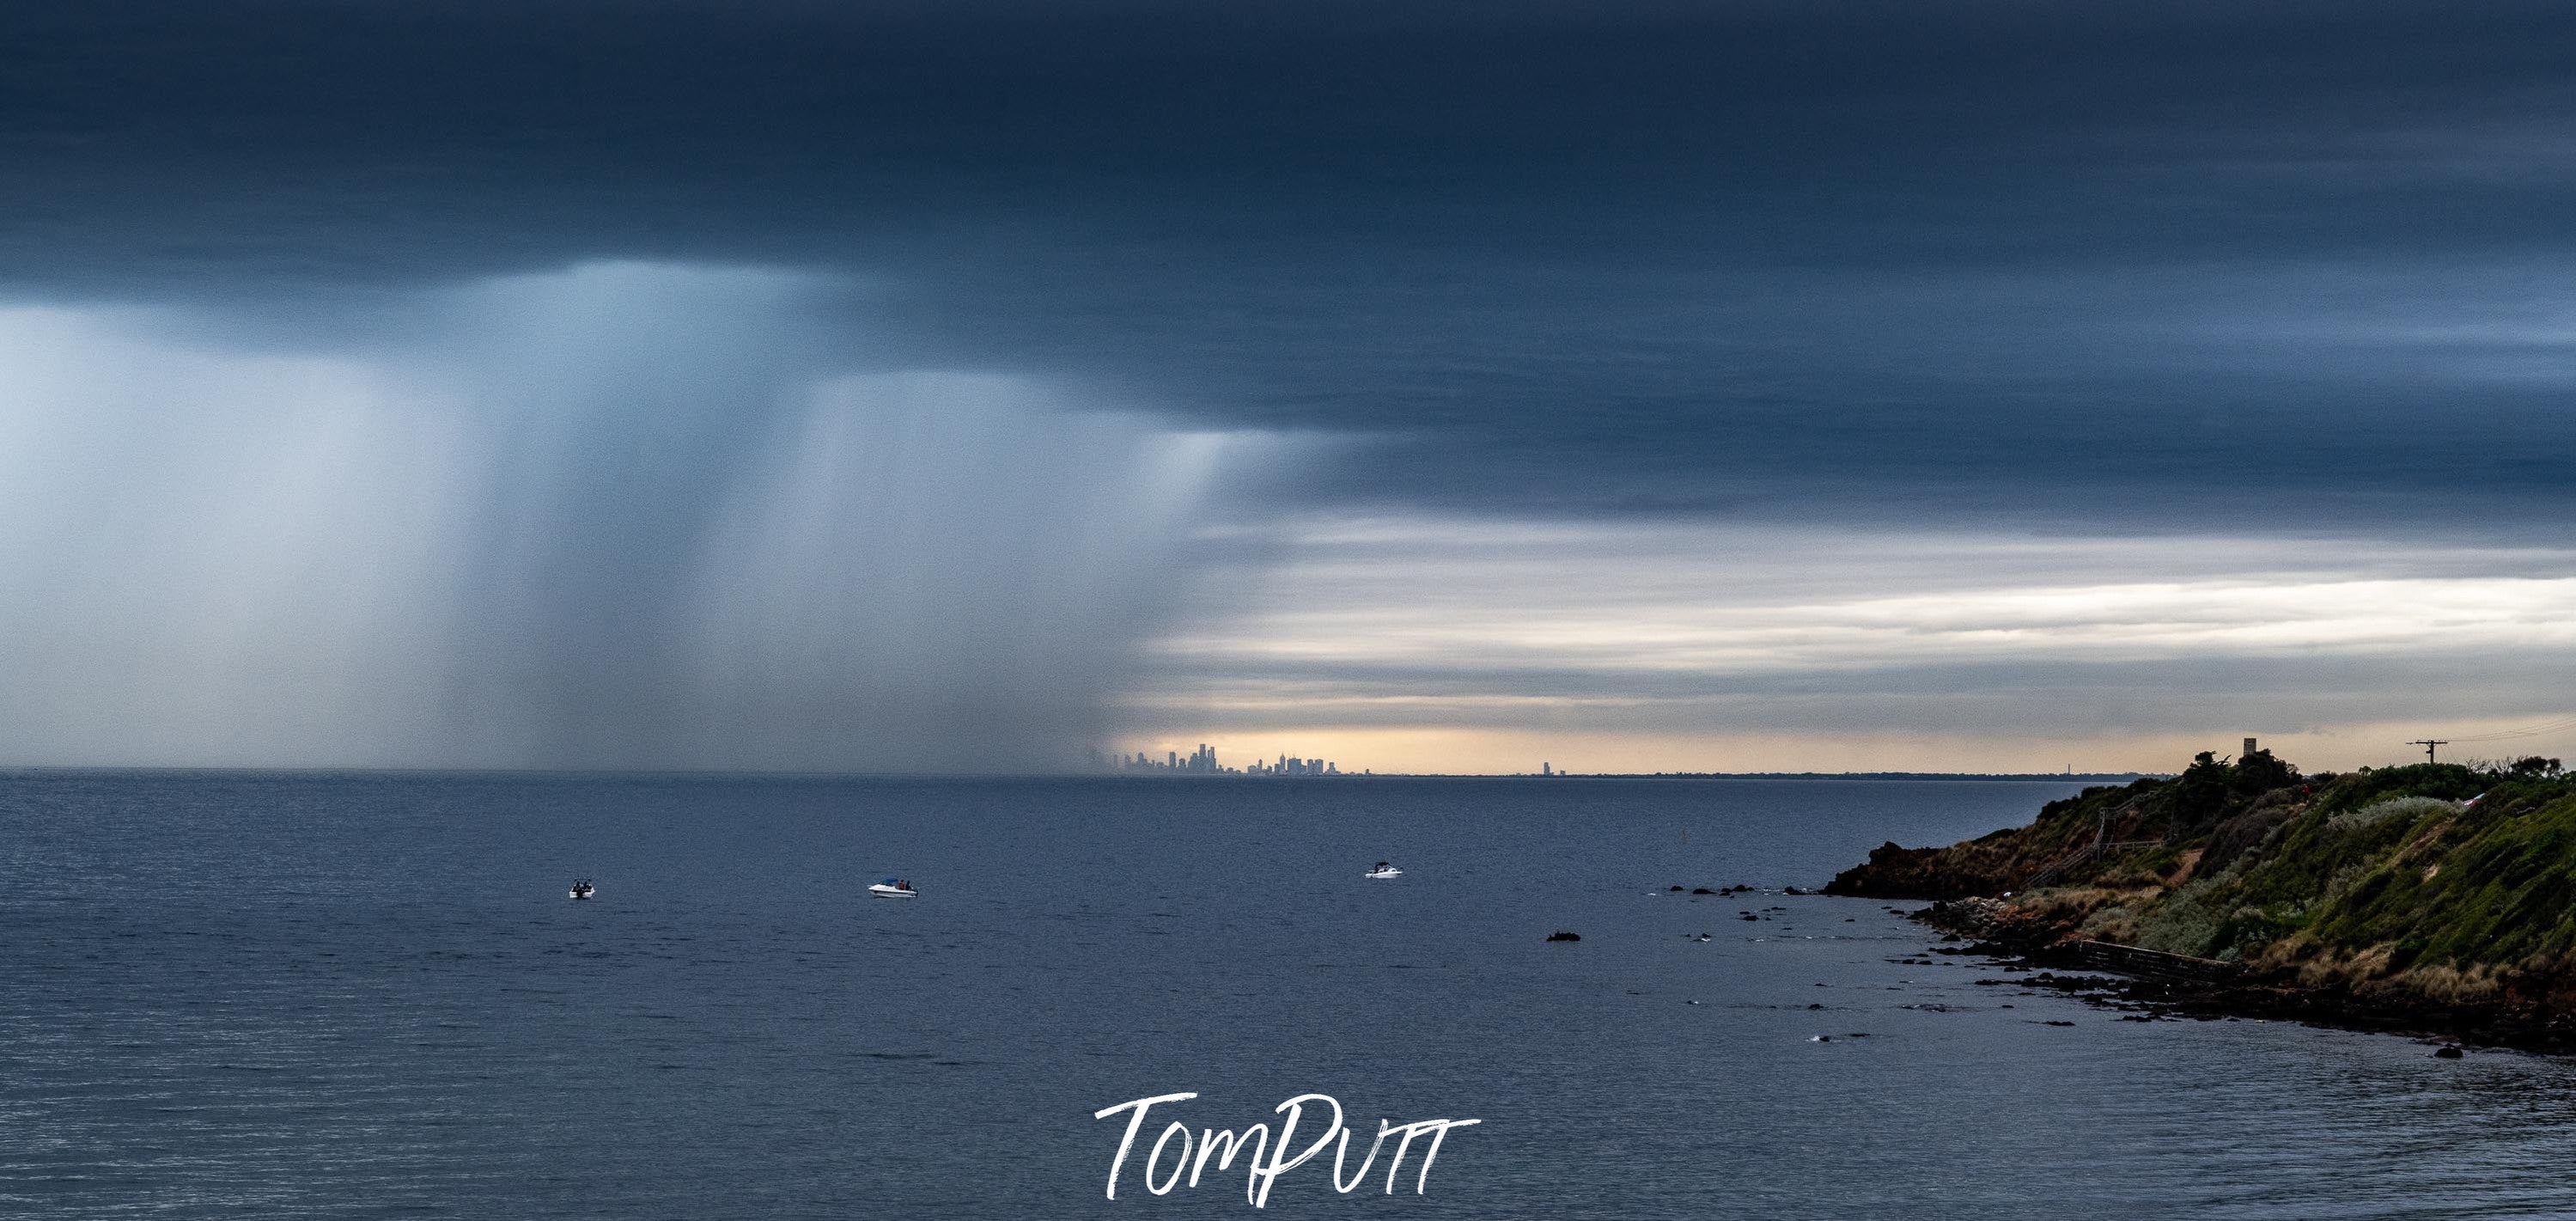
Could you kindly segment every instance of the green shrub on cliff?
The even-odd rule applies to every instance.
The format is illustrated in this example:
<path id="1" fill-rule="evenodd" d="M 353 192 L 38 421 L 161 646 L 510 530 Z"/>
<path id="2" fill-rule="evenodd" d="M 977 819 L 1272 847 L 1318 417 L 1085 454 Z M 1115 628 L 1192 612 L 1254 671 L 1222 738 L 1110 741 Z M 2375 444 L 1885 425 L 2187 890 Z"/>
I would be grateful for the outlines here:
<path id="1" fill-rule="evenodd" d="M 2257 804 L 2217 824 L 2206 840 L 2199 877 L 2135 906 L 2137 945 L 2224 960 L 2261 958 L 2279 966 L 2322 954 L 2340 961 L 2366 961 L 2388 971 L 2527 968 L 2576 959 L 2576 785 L 2533 769 L 2514 775 L 2450 765 L 2415 765 L 2338 776 L 2297 804 Z"/>
<path id="2" fill-rule="evenodd" d="M 2349 803 L 2386 790 L 2363 783 L 2346 788 L 2344 798 L 2319 799 L 2278 823 L 2257 846 L 2241 853 L 2220 872 L 2203 877 L 2152 904 L 2140 924 L 2141 936 L 2156 935 L 2162 948 L 2182 953 L 2231 959 L 2254 956 L 2273 943 L 2307 929 L 2348 893 L 2369 886 L 2387 858 L 2429 821 L 2454 817 L 2460 808 L 2452 802 L 2424 796 L 2383 796 L 2355 806 Z M 2197 939 L 2198 949 L 2182 943 Z"/>
<path id="3" fill-rule="evenodd" d="M 2223 873 L 2215 877 L 2193 881 L 2162 896 L 2137 921 L 2134 943 L 2148 949 L 2194 956 L 2213 956 L 2230 915 L 2237 906 L 2233 893 L 2242 883 L 2234 873 Z"/>
<path id="4" fill-rule="evenodd" d="M 2326 831 L 2333 835 L 2356 835 L 2395 819 L 2403 818 L 2411 823 L 2430 813 L 2457 813 L 2460 807 L 2456 803 L 2428 797 L 2409 796 L 2384 799 L 2358 809 L 2334 813 L 2326 818 Z"/>
<path id="5" fill-rule="evenodd" d="M 2390 967 L 2401 969 L 2420 964 L 2518 966 L 2560 960 L 2576 950 L 2576 797 L 2564 782 L 2538 782 L 2500 790 L 2438 825 L 2427 825 L 2386 856 L 2377 870 L 2316 916 L 2310 935 L 2318 945 L 2336 948 L 2391 947 Z"/>
<path id="6" fill-rule="evenodd" d="M 2452 801 L 2467 800 L 2487 791 L 2501 781 L 2499 775 L 2456 764 L 2414 764 L 2399 767 L 2371 769 L 2336 776 L 2317 793 L 2313 805 L 2330 813 L 2357 808 L 2390 796 L 2420 796 Z"/>

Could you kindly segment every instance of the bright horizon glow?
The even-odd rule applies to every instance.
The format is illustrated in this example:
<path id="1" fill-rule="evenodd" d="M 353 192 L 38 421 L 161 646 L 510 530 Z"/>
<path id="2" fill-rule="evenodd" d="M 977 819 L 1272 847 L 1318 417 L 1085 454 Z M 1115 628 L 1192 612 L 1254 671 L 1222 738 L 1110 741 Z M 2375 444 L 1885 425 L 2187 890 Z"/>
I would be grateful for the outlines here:
<path id="1" fill-rule="evenodd" d="M 2250 734 L 2301 766 L 2336 770 L 2409 761 L 2408 738 L 2494 735 L 2560 717 L 2576 608 L 2575 555 L 2544 549 L 2474 550 L 2328 539 L 2182 539 L 1863 534 L 1664 523 L 1521 523 L 1378 518 L 1289 524 L 1269 541 L 1279 559 L 1233 602 L 1152 643 L 1159 682 L 1128 697 L 1131 711 L 1158 731 L 1126 752 L 1215 745 L 1226 762 L 1291 753 L 1379 771 L 1471 773 L 1694 771 L 2164 772 L 2203 749 L 2231 755 Z M 2576 754 L 2576 730 L 2456 754 Z"/>
<path id="2" fill-rule="evenodd" d="M 1174 751 L 1185 761 L 1203 740 L 1229 769 L 1288 756 L 1333 761 L 1347 774 L 1483 776 L 1538 775 L 1543 763 L 1571 775 L 1920 772 L 1931 774 L 2172 774 L 2202 750 L 2233 758 L 2246 734 L 2115 736 L 2053 739 L 2021 746 L 2019 755 L 1977 736 L 1893 735 L 1843 736 L 1825 740 L 1787 733 L 1745 733 L 1715 737 L 1405 728 L 1318 729 L 1311 733 L 1261 737 L 1139 740 L 1124 747 L 1126 757 L 1142 750 L 1158 762 Z M 2263 748 L 2311 773 L 2423 762 L 2423 751 L 2406 737 L 2426 732 L 2420 722 L 2378 722 L 2338 725 L 2329 730 L 2257 736 Z M 2442 748 L 2442 763 L 2576 755 L 2567 733 L 2487 743 L 2464 741 Z M 2444 723 L 2460 737 L 2511 733 L 2541 722 L 2494 718 Z M 1283 744 L 1309 743 L 1301 752 Z M 1385 761 L 1422 760 L 1409 766 Z"/>

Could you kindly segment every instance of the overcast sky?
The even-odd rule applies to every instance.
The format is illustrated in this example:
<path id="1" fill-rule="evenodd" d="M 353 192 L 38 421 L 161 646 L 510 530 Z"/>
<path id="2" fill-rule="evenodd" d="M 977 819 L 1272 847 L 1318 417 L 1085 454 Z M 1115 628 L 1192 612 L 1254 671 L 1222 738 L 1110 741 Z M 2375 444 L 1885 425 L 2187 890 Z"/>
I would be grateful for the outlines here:
<path id="1" fill-rule="evenodd" d="M 2474 753 L 2576 753 L 2576 733 L 2490 738 L 2574 712 L 2576 377 L 2576 11 L 2555 4 L 1250 2 L 108 3 L 0 9 L 0 762 L 1012 770 L 1061 766 L 1090 749 L 1317 755 L 1376 769 L 2166 768 L 2254 733 L 2313 767 L 2396 761 L 2429 732 Z"/>

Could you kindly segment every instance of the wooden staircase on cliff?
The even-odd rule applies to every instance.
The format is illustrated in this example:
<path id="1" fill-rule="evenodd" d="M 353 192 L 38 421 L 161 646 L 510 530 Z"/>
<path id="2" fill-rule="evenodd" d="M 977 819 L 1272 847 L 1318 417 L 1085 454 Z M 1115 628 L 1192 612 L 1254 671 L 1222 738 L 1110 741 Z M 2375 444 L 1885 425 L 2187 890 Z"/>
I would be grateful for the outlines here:
<path id="1" fill-rule="evenodd" d="M 2133 803 L 2103 813 L 2098 817 L 2096 834 L 2090 842 L 2047 864 L 2024 880 L 2019 888 L 2026 889 L 2047 885 L 2063 878 L 2072 867 L 2099 855 L 2162 845 L 2163 839 L 2141 840 L 2111 840 L 2110 833 L 2115 817 L 2127 814 L 2132 807 Z"/>

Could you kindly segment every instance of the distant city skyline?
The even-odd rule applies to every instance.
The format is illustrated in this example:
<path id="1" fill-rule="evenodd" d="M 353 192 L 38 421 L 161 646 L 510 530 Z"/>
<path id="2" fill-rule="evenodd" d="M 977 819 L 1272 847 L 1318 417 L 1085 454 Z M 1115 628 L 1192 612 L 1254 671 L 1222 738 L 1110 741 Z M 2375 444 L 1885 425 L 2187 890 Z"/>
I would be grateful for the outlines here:
<path id="1" fill-rule="evenodd" d="M 1199 743 L 1186 758 L 1174 748 L 1167 748 L 1158 759 L 1151 751 L 1122 752 L 1104 756 L 1095 750 L 1090 757 L 1094 768 L 1118 772 L 1170 775 L 1234 775 L 1272 777 L 1337 777 L 1345 774 L 1334 761 L 1281 754 L 1274 760 L 1254 759 L 1248 764 L 1229 765 L 1222 762 L 1216 749 L 1206 743 Z"/>

